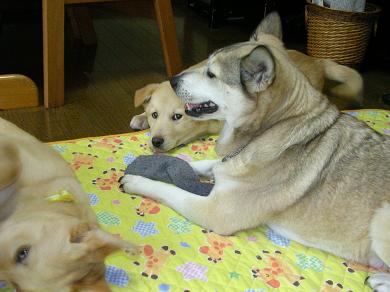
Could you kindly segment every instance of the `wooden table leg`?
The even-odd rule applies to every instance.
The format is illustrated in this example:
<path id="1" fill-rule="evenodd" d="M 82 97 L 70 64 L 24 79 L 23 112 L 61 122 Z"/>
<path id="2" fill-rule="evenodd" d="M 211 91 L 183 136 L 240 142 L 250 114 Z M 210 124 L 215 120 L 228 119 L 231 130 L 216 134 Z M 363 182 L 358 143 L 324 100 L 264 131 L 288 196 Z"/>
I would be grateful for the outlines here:
<path id="1" fill-rule="evenodd" d="M 43 28 L 44 74 L 44 104 L 46 108 L 60 106 L 64 104 L 64 29 L 65 7 L 64 0 L 42 0 Z"/>
<path id="2" fill-rule="evenodd" d="M 175 25 L 172 9 L 171 2 L 170 0 L 153 0 L 156 16 L 160 32 L 160 35 L 166 68 L 167 74 L 170 77 L 182 71 L 182 64 L 178 44 Z"/>

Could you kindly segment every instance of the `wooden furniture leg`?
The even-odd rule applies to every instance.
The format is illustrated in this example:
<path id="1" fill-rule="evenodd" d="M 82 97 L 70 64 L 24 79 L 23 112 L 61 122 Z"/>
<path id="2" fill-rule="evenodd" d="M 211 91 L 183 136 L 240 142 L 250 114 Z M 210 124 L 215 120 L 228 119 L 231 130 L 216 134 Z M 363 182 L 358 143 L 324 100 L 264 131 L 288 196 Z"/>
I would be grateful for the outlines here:
<path id="1" fill-rule="evenodd" d="M 153 0 L 155 10 L 156 18 L 159 28 L 161 41 L 166 68 L 167 75 L 170 77 L 182 71 L 182 64 L 179 49 L 176 32 L 175 24 L 170 0 Z"/>
<path id="2" fill-rule="evenodd" d="M 43 28 L 44 71 L 44 104 L 46 108 L 55 107 L 60 106 L 64 104 L 64 32 L 65 4 L 119 1 L 121 0 L 42 0 Z M 153 0 L 156 17 L 160 32 L 161 41 L 167 74 L 170 77 L 178 73 L 182 70 L 182 66 L 177 39 L 175 26 L 171 4 L 171 0 Z"/>
<path id="3" fill-rule="evenodd" d="M 64 0 L 42 0 L 43 31 L 44 71 L 44 104 L 46 108 L 60 106 L 64 104 L 64 29 L 65 7 Z"/>

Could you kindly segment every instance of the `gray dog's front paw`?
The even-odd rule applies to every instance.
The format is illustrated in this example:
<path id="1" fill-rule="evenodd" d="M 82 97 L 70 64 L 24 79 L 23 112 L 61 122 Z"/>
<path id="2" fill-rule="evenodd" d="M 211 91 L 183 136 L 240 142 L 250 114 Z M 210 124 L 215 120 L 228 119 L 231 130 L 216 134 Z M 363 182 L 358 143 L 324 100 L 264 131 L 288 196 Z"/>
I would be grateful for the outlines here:
<path id="1" fill-rule="evenodd" d="M 373 291 L 380 292 L 389 292 L 390 290 L 390 274 L 388 273 L 378 273 L 370 276 L 366 281 L 373 290 Z"/>
<path id="2" fill-rule="evenodd" d="M 123 190 L 125 192 L 130 194 L 131 193 L 143 194 L 142 191 L 143 181 L 145 178 L 135 175 L 126 175 L 122 177 L 119 182 L 121 187 Z"/>

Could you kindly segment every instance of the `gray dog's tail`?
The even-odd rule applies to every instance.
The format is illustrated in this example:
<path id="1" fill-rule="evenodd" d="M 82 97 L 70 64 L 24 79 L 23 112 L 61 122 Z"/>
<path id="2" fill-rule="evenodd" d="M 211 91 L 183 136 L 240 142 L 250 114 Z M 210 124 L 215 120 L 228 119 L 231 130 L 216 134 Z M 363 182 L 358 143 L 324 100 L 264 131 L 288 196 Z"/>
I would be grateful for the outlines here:
<path id="1" fill-rule="evenodd" d="M 330 95 L 354 102 L 360 105 L 362 104 L 363 92 L 363 80 L 360 74 L 355 70 L 346 66 L 341 65 L 331 60 L 324 60 L 325 68 L 325 72 L 326 78 L 332 80 L 337 81 L 341 83 L 330 90 Z"/>

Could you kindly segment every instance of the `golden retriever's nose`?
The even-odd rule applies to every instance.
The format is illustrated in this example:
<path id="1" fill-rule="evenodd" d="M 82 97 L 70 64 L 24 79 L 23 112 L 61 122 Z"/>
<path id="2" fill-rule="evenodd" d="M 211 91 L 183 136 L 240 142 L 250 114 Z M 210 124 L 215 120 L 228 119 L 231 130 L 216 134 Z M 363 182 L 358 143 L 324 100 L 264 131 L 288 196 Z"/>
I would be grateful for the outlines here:
<path id="1" fill-rule="evenodd" d="M 164 139 L 160 137 L 154 137 L 153 136 L 152 141 L 153 146 L 158 148 L 164 143 Z"/>

